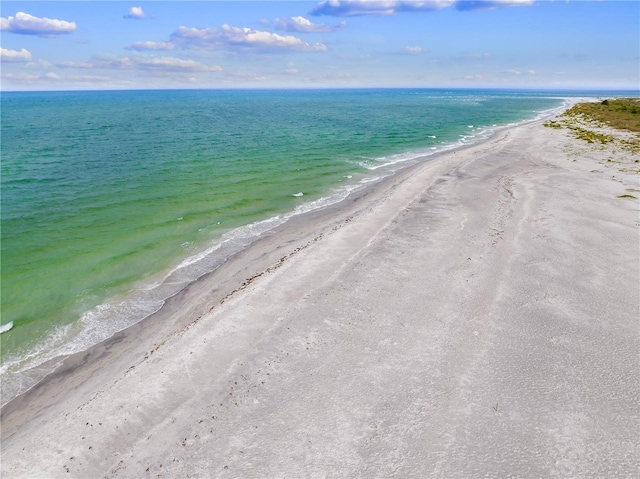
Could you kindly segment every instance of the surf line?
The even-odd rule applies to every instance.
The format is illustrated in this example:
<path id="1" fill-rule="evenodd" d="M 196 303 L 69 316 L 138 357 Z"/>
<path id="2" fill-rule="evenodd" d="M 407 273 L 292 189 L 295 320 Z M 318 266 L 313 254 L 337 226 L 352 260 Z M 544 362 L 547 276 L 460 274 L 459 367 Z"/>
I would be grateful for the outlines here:
<path id="1" fill-rule="evenodd" d="M 0 334 L 10 331 L 13 327 L 14 325 L 13 321 L 12 321 L 8 323 L 0 326 Z"/>

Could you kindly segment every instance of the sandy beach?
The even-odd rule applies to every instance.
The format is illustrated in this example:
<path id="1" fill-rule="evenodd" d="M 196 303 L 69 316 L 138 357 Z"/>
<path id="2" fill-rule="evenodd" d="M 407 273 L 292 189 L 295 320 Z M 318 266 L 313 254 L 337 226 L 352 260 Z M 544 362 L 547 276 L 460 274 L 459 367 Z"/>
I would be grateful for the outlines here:
<path id="1" fill-rule="evenodd" d="M 580 477 L 638 477 L 640 473 L 640 192 L 637 157 L 615 144 L 590 144 L 539 121 L 503 130 L 482 144 L 448 152 L 393 176 L 333 207 L 293 220 L 173 298 L 158 314 L 67 361 L 53 376 L 2 408 L 2 478 L 206 478 L 357 477 L 361 478 Z"/>

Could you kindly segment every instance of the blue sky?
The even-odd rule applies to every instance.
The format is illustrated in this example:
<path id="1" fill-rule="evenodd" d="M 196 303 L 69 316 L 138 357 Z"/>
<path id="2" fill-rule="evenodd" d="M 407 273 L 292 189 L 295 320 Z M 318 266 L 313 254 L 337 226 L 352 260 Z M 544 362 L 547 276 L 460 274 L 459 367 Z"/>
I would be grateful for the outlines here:
<path id="1" fill-rule="evenodd" d="M 126 89 L 155 88 L 313 88 L 346 87 L 567 88 L 638 89 L 640 80 L 640 1 L 433 0 L 429 1 L 361 0 L 292 1 L 136 1 L 129 2 L 57 1 L 2 1 L 1 6 L 1 89 L 8 90 Z"/>

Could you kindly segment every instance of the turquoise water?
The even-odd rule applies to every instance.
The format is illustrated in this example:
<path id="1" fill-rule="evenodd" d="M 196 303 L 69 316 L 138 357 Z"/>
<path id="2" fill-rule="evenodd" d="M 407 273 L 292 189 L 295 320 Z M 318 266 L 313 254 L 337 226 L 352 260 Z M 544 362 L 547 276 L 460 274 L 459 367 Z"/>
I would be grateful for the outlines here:
<path id="1" fill-rule="evenodd" d="M 255 238 L 294 215 L 338 201 L 366 183 L 441 150 L 487 136 L 493 127 L 535 118 L 540 112 L 563 105 L 563 95 L 540 92 L 414 90 L 334 90 L 330 91 L 164 91 L 3 93 L 1 114 L 2 192 L 2 344 L 3 402 L 30 385 L 34 378 L 27 371 L 58 355 L 83 350 L 161 308 L 164 300 L 207 272 L 214 270 L 229 254 L 250 244 Z"/>

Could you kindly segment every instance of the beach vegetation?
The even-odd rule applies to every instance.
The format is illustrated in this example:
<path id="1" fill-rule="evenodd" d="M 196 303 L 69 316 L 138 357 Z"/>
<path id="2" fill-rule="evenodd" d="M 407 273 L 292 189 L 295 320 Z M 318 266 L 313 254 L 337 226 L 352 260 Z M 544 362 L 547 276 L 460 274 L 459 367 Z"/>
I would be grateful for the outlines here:
<path id="1" fill-rule="evenodd" d="M 559 129 L 563 128 L 562 127 L 561 123 L 551 120 L 544 123 L 543 122 L 543 126 L 551 128 Z"/>
<path id="2" fill-rule="evenodd" d="M 606 145 L 610 143 L 625 150 L 635 153 L 640 153 L 640 98 L 621 98 L 619 99 L 610 99 L 600 102 L 580 103 L 575 105 L 562 114 L 558 119 L 563 126 L 569 129 L 574 136 L 591 144 Z"/>
<path id="3" fill-rule="evenodd" d="M 588 142 L 589 143 L 593 143 L 598 142 L 602 144 L 606 144 L 614 141 L 614 137 L 610 135 L 603 134 L 589 130 L 576 126 L 568 126 L 574 132 L 575 136 Z"/>
<path id="4" fill-rule="evenodd" d="M 607 135 L 575 126 L 571 126 L 570 128 L 576 136 L 582 140 L 584 140 L 588 143 L 595 143 L 597 142 L 606 145 L 607 143 L 611 143 L 614 139 L 612 135 Z"/>
<path id="5" fill-rule="evenodd" d="M 617 196 L 617 198 L 628 199 L 636 199 L 638 198 L 632 195 L 626 194 L 621 195 Z"/>
<path id="6" fill-rule="evenodd" d="M 617 129 L 622 129 L 637 133 L 640 133 L 640 98 L 618 98 L 616 99 L 607 99 L 599 103 L 593 102 L 576 104 L 562 115 L 570 118 L 571 117 L 581 117 L 603 123 Z"/>

